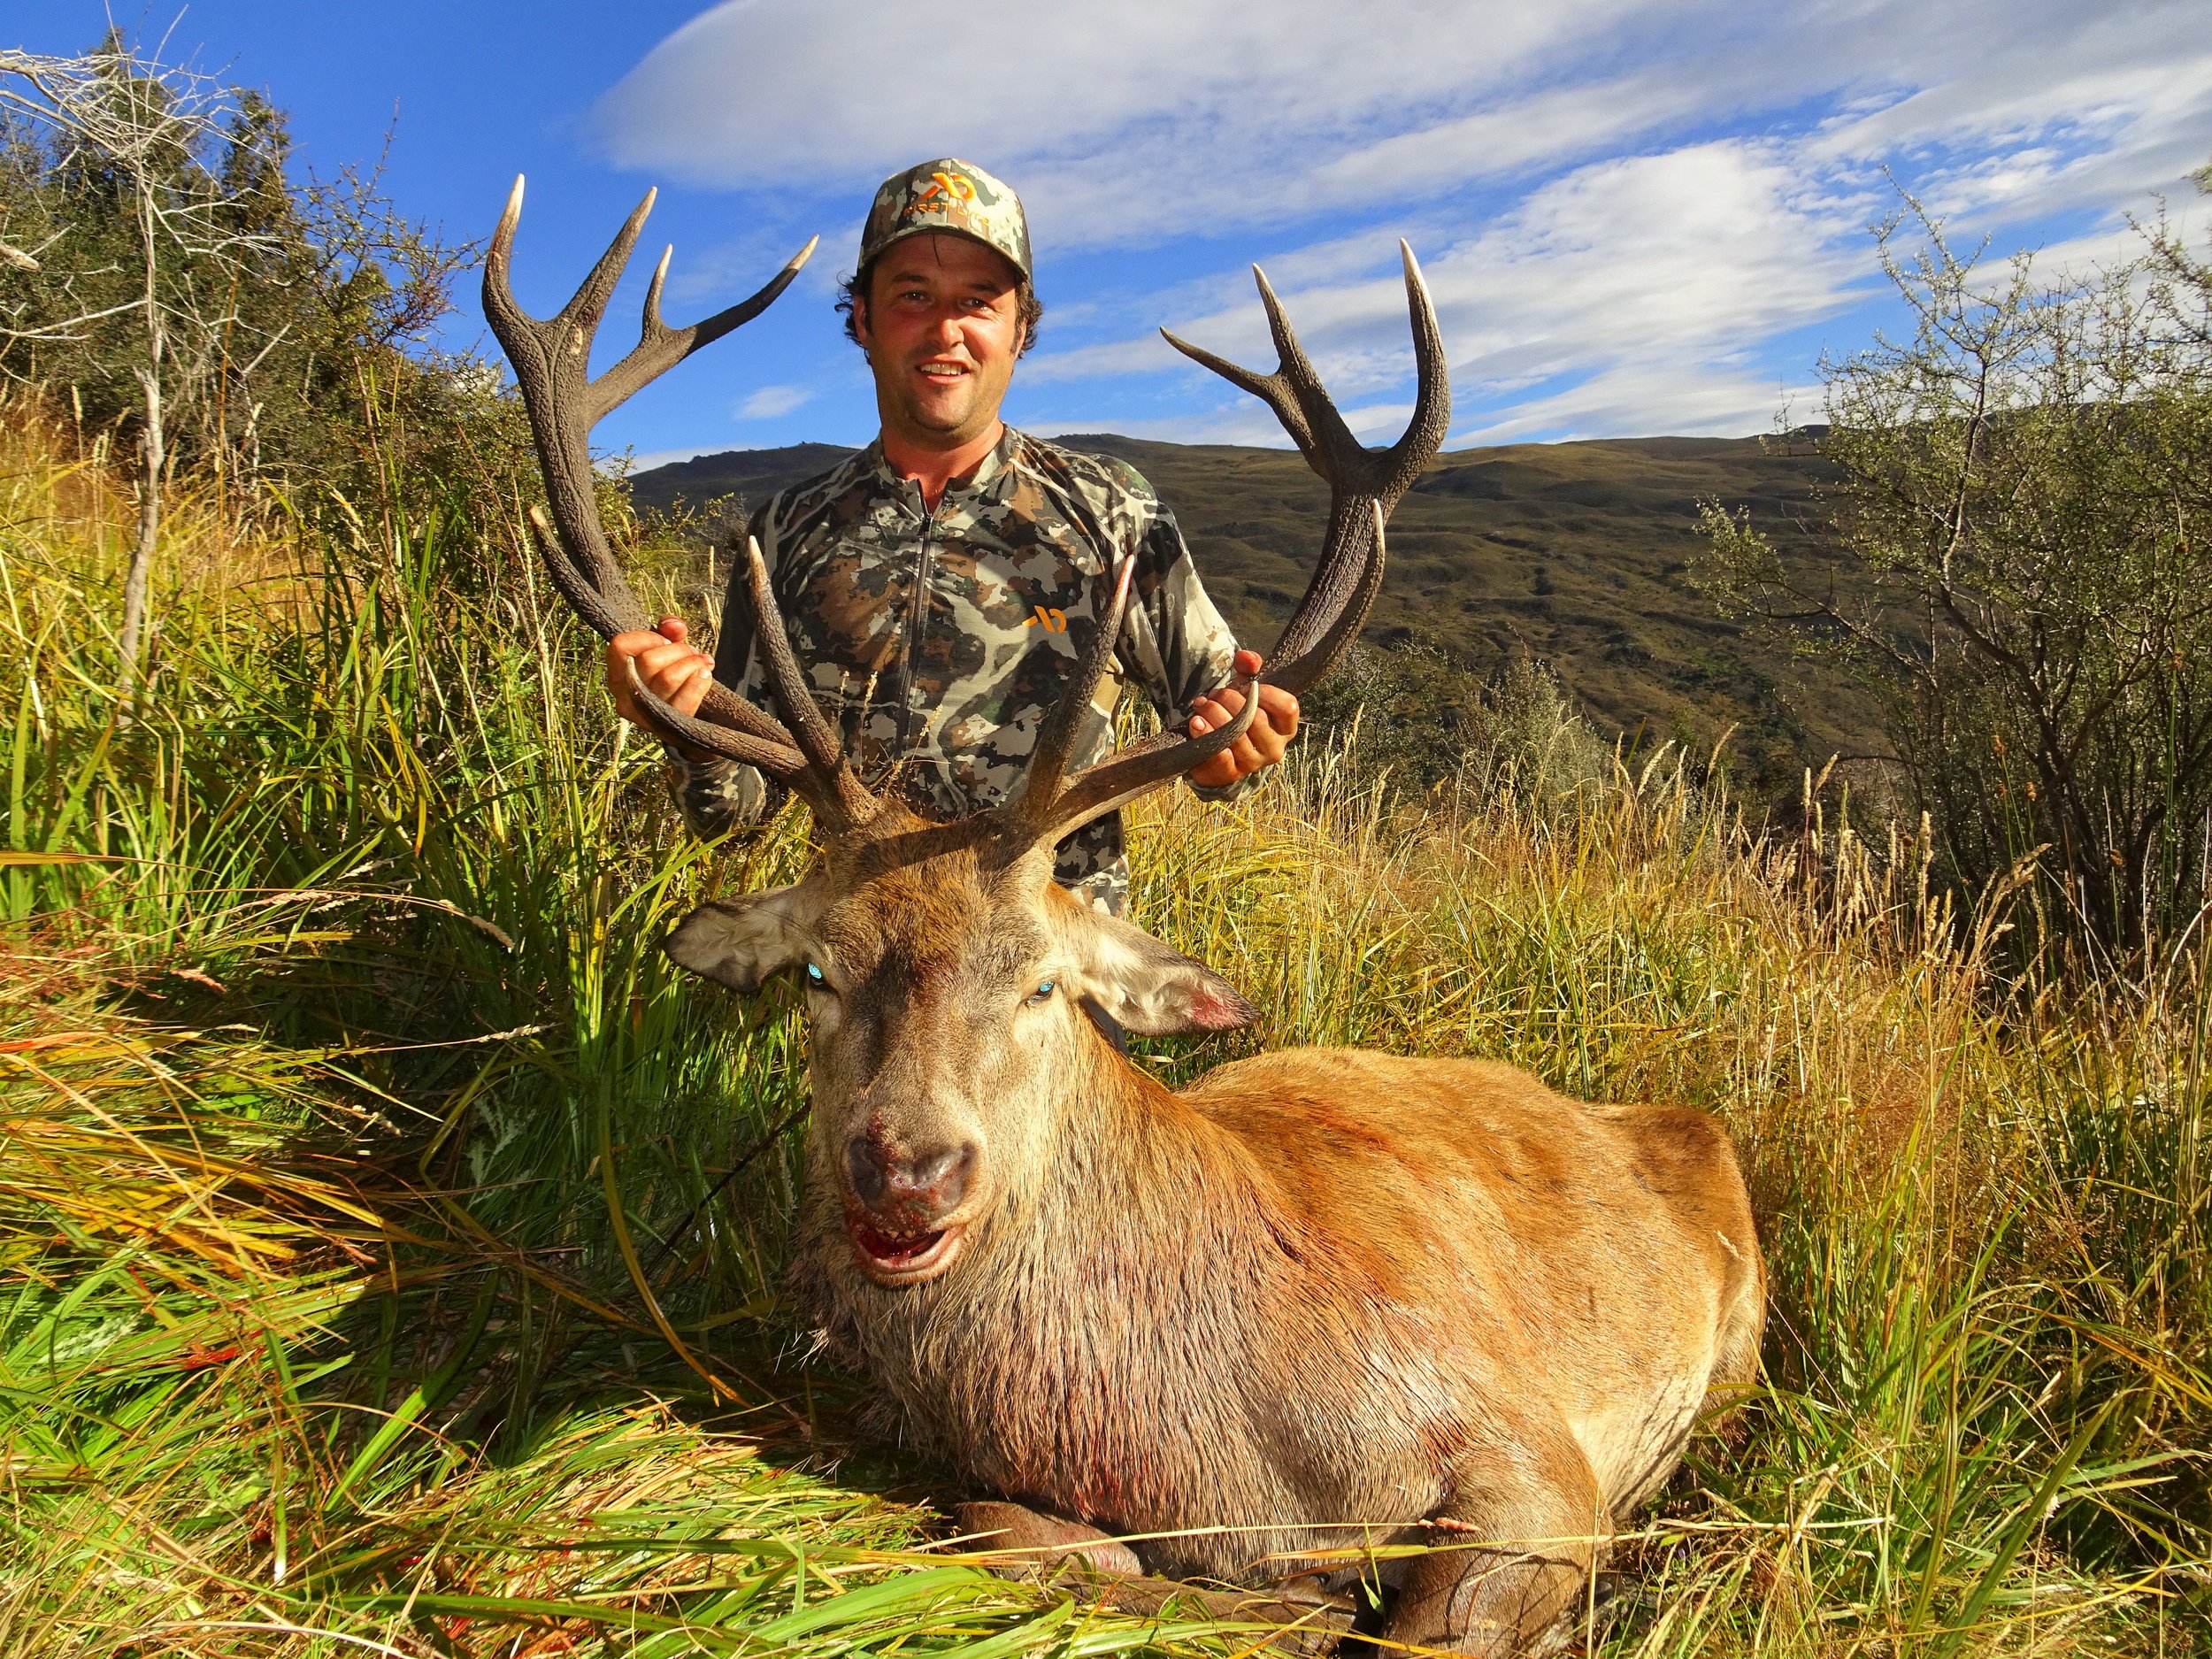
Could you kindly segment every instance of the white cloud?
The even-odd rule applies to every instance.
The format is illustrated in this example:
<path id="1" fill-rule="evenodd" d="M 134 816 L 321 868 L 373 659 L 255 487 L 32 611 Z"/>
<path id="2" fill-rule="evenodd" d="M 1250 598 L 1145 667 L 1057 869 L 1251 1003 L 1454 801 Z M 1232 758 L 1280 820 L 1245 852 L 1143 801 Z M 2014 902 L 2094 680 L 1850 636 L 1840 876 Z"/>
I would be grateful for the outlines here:
<path id="1" fill-rule="evenodd" d="M 1333 0 L 1279 0 L 1267 7 L 1173 0 L 1127 0 L 1110 7 L 1037 6 L 1020 0 L 972 0 L 954 22 L 944 12 L 869 0 L 728 0 L 675 31 L 608 96 L 603 114 L 619 158 L 683 165 L 733 183 L 761 170 L 821 178 L 860 175 L 938 147 L 997 152 L 1009 142 L 1038 153 L 1123 135 L 1131 122 L 1188 126 L 1262 99 L 1269 88 L 1296 94 L 1294 104 L 1269 100 L 1270 126 L 1355 129 L 1383 107 L 1407 108 L 1486 85 L 1509 85 L 1516 69 L 1552 48 L 1570 47 L 1634 11 L 1635 0 L 1505 0 L 1476 17 L 1424 0 L 1378 0 L 1353 8 Z"/>
<path id="2" fill-rule="evenodd" d="M 1700 113 L 1706 88 L 1677 76 L 1642 75 L 1619 81 L 1559 88 L 1389 136 L 1337 155 L 1316 166 L 1303 182 L 1311 200 L 1332 204 L 1425 194 L 1480 179 L 1531 170 L 1640 136 L 1659 125 Z"/>
<path id="3" fill-rule="evenodd" d="M 1741 363 L 1749 344 L 1833 312 L 1861 291 L 1872 265 L 1861 231 L 1870 204 L 1805 177 L 1783 146 L 1731 140 L 1591 165 L 1532 194 L 1508 217 L 1438 250 L 1424 267 L 1453 363 L 1455 396 L 1476 411 L 1525 392 L 1529 418 L 1512 421 L 1513 430 L 1739 432 L 1764 428 L 1776 405 L 1776 385 Z M 1394 269 L 1353 281 L 1284 292 L 1285 307 L 1333 395 L 1344 403 L 1402 388 L 1410 374 L 1411 351 L 1403 287 Z M 1023 371 L 1046 381 L 1170 368 L 1183 362 L 1153 336 L 1044 355 Z M 1249 301 L 1172 325 L 1177 334 L 1259 369 L 1274 362 L 1259 304 Z M 1498 430 L 1498 416 L 1461 415 L 1474 434 Z M 1190 429 L 1215 433 L 1236 417 L 1194 416 Z M 1254 403 L 1252 426 L 1271 433 L 1271 419 Z"/>
<path id="4" fill-rule="evenodd" d="M 746 420 L 772 419 L 793 412 L 809 402 L 814 395 L 812 388 L 796 384 L 778 384 L 762 387 L 742 400 L 734 411 L 736 419 Z"/>
<path id="5" fill-rule="evenodd" d="M 600 130 L 618 163 L 734 188 L 771 190 L 810 184 L 864 188 L 896 167 L 933 154 L 959 153 L 1005 176 L 1021 190 L 1041 242 L 1062 248 L 1159 235 L 1222 215 L 1293 217 L 1305 209 L 1302 176 L 1317 161 L 1399 133 L 1409 122 L 1516 88 L 1595 37 L 1620 37 L 1639 0 L 1497 0 L 1476 17 L 1435 0 L 1277 0 L 1268 6 L 1145 0 L 1105 6 L 1037 6 L 1020 0 L 975 0 L 951 27 L 944 12 L 864 0 L 733 0 L 695 19 L 657 46 L 602 103 Z"/>
<path id="6" fill-rule="evenodd" d="M 1766 345 L 1861 304 L 1879 287 L 1864 227 L 1896 204 L 1885 172 L 1910 185 L 1966 245 L 2067 215 L 2073 252 L 2108 246 L 2123 210 L 2146 211 L 2212 152 L 2212 56 L 2200 0 L 1839 0 L 1782 11 L 1695 0 L 1494 0 L 1479 10 L 1441 0 L 1133 1 L 1088 7 L 976 0 L 957 17 L 872 0 L 729 0 L 671 35 L 604 98 L 598 127 L 617 162 L 856 219 L 868 187 L 894 168 L 933 153 L 966 154 L 1020 189 L 1046 255 L 1174 245 L 1169 268 L 1055 311 L 1042 350 L 1022 366 L 1025 388 L 1143 379 L 1181 388 L 1189 413 L 1118 422 L 1121 430 L 1277 442 L 1271 417 L 1181 361 L 1149 329 L 1156 320 L 1256 367 L 1272 362 L 1260 311 L 1236 272 L 1210 269 L 1217 240 L 1269 238 L 1266 264 L 1336 394 L 1376 409 L 1403 400 L 1410 357 L 1390 238 L 1407 234 L 1424 256 L 1453 357 L 1463 434 L 1746 431 L 1764 426 L 1780 395 Z"/>
<path id="7" fill-rule="evenodd" d="M 895 167 L 933 153 L 962 153 L 1006 176 L 1023 192 L 1045 248 L 1133 242 L 1460 191 L 1472 180 L 1546 173 L 1657 134 L 1756 114 L 1825 125 L 1827 156 L 1870 161 L 1917 146 L 1971 142 L 2008 151 L 2040 130 L 2101 132 L 2148 165 L 2177 145 L 2202 147 L 2212 102 L 2212 63 L 2195 4 L 2080 5 L 2076 0 L 1837 0 L 1818 8 L 1751 12 L 1707 0 L 1498 0 L 1478 12 L 1433 0 L 1281 0 L 1264 7 L 1217 0 L 1126 0 L 1112 6 L 1037 6 L 1020 0 L 974 0 L 952 30 L 942 13 L 872 0 L 730 0 L 675 31 L 607 95 L 598 115 L 603 139 L 618 163 L 766 196 L 817 186 L 861 191 Z"/>
<path id="8" fill-rule="evenodd" d="M 1764 378 L 1683 364 L 1612 364 L 1566 390 L 1516 403 L 1505 411 L 1484 411 L 1447 441 L 1452 449 L 1553 437 L 1744 435 L 1771 429 L 1778 411 L 1788 409 L 1795 421 L 1818 419 L 1819 388 L 1789 387 Z"/>

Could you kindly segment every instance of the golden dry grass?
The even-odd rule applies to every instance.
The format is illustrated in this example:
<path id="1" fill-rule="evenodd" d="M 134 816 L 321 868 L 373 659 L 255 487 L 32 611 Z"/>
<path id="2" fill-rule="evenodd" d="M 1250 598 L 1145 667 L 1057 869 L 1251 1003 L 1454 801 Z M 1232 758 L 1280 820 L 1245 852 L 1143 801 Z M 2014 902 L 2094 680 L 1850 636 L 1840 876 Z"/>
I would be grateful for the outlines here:
<path id="1" fill-rule="evenodd" d="M 127 496 L 63 427 L 0 421 L 0 1651 L 42 1654 L 1065 1654 L 1242 1647 L 1238 1635 L 1107 1617 L 913 1552 L 931 1535 L 932 1472 L 855 1437 L 861 1384 L 809 1358 L 778 1288 L 796 1151 L 764 1137 L 797 1102 L 798 1024 L 780 995 L 749 1013 L 673 977 L 652 942 L 702 891 L 788 871 L 803 853 L 795 819 L 718 864 L 678 834 L 648 758 L 619 743 L 569 630 L 527 578 L 472 587 L 455 518 L 424 518 L 373 546 L 355 532 L 246 535 L 185 498 L 160 591 L 159 693 L 126 720 L 113 704 L 104 618 Z M 1586 1097 L 1685 1102 L 1724 1115 L 1753 1169 L 1777 1299 L 1767 1391 L 1628 1539 L 1609 1655 L 2193 1653 L 2205 1647 L 2208 1223 L 2201 979 L 2036 992 L 1991 982 L 2000 895 L 1961 926 L 1921 898 L 1914 860 L 1827 833 L 1758 847 L 1671 761 L 1606 780 L 1510 787 L 1397 805 L 1322 741 L 1234 812 L 1161 796 L 1133 818 L 1141 917 L 1230 974 L 1268 1015 L 1255 1039 L 1502 1056 Z M 1236 1048 L 1161 1043 L 1142 1062 L 1184 1077 Z"/>

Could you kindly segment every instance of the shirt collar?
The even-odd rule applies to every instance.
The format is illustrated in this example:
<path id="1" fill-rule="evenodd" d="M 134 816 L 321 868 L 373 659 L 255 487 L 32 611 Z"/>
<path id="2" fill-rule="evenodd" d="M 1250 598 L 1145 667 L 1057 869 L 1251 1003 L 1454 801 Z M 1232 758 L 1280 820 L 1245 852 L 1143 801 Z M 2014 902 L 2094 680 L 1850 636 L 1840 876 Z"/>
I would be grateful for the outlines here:
<path id="1" fill-rule="evenodd" d="M 964 479 L 955 479 L 949 483 L 944 499 L 948 501 L 979 495 L 990 488 L 1011 465 L 1023 435 L 1010 425 L 1005 427 L 1001 439 Z M 910 489 L 918 492 L 918 486 L 900 473 L 886 458 L 879 435 L 864 450 L 864 458 L 879 485 L 897 494 Z"/>
<path id="2" fill-rule="evenodd" d="M 1003 429 L 1001 440 L 981 460 L 964 482 L 956 480 L 949 487 L 948 495 L 956 490 L 964 494 L 979 493 L 987 488 L 1011 464 L 1021 437 L 1014 427 L 1008 426 Z"/>

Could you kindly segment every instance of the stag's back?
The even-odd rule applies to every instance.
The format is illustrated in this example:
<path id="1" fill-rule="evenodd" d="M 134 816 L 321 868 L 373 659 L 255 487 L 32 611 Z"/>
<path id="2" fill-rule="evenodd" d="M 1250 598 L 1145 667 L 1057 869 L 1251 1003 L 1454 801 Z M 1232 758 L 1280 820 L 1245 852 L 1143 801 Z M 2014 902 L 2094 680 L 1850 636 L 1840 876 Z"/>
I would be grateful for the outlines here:
<path id="1" fill-rule="evenodd" d="M 1764 1292 L 1748 1195 L 1724 1132 L 1709 1115 L 1675 1108 L 1590 1105 L 1560 1095 L 1519 1069 L 1498 1064 L 1308 1048 L 1268 1054 L 1218 1069 L 1180 1097 L 1236 1146 L 1350 1330 L 1368 1307 L 1416 1310 L 1458 1416 L 1533 1393 L 1554 1403 L 1581 1444 L 1615 1512 L 1634 1505 L 1671 1466 L 1673 1453 L 1712 1386 L 1747 1382 L 1755 1373 Z M 1279 1354 L 1286 1386 L 1314 1364 L 1310 1354 Z"/>

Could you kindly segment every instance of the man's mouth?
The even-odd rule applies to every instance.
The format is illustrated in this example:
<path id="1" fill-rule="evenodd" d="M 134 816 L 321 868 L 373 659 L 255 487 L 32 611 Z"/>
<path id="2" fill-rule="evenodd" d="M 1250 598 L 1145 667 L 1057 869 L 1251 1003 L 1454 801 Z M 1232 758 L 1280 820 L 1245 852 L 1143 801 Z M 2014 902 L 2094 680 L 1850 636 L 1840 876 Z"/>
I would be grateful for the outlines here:
<path id="1" fill-rule="evenodd" d="M 860 1265 L 871 1279 L 886 1285 L 910 1284 L 933 1276 L 949 1263 L 964 1236 L 965 1227 L 958 1225 L 939 1230 L 908 1233 L 888 1232 L 868 1221 L 849 1217 L 847 1229 Z"/>
<path id="2" fill-rule="evenodd" d="M 926 377 L 948 380 L 964 378 L 970 371 L 966 366 L 956 363 L 932 362 L 918 365 L 918 372 Z"/>

